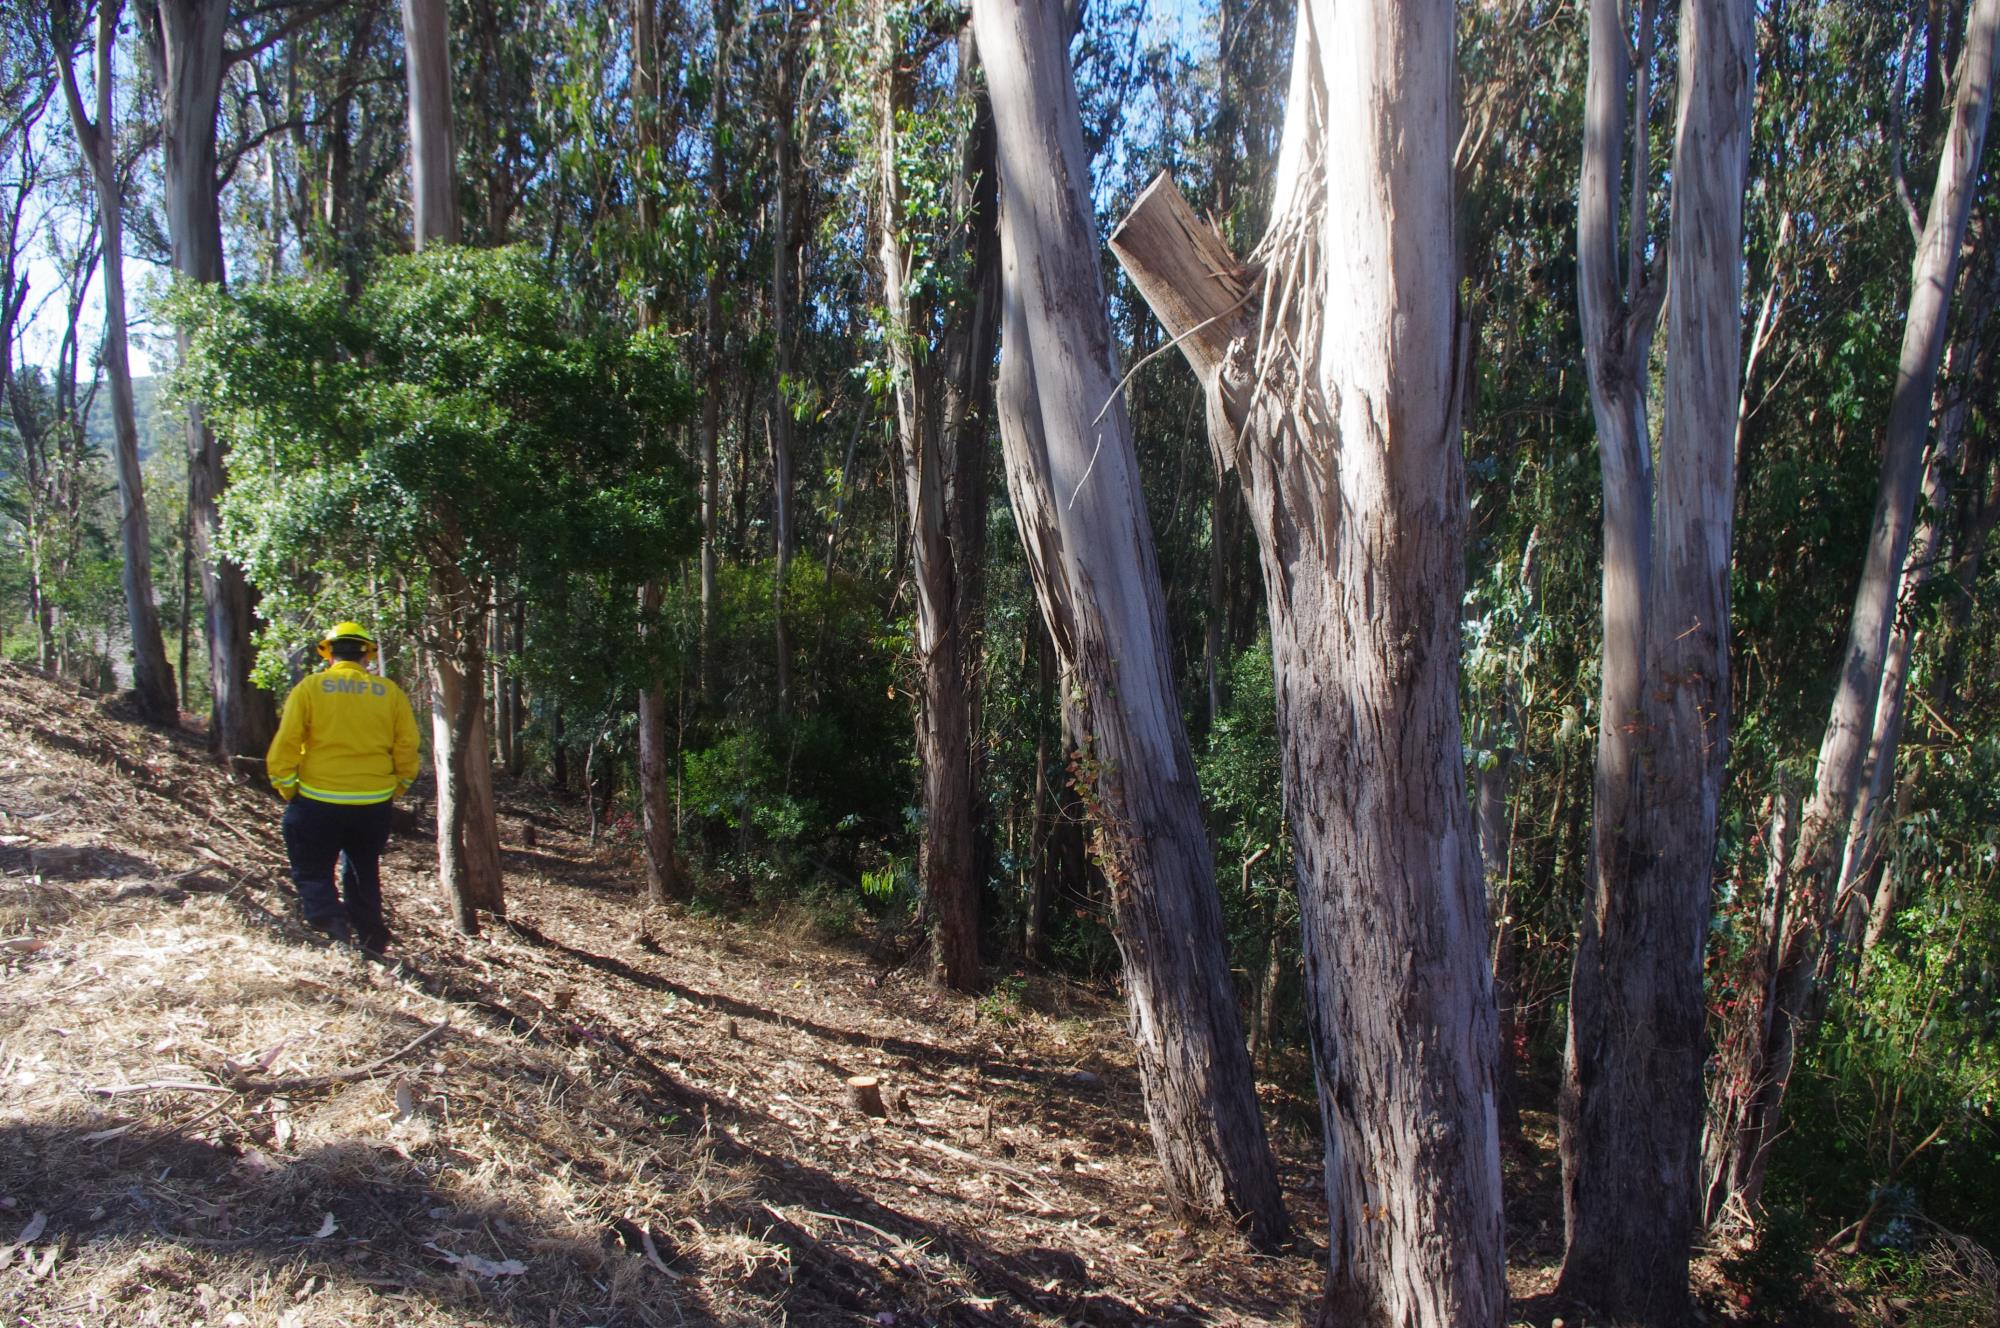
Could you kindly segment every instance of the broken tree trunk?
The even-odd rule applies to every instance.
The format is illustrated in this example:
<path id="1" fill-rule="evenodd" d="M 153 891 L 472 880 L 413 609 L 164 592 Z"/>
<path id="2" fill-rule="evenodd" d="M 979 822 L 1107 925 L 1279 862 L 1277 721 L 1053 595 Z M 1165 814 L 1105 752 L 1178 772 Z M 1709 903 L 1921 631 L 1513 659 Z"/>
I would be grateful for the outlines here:
<path id="1" fill-rule="evenodd" d="M 1487 909 L 1464 773 L 1458 710 L 1459 612 L 1466 513 L 1459 442 L 1462 361 L 1452 179 L 1453 7 L 1441 0 L 1394 5 L 1300 6 L 1273 222 L 1251 265 L 1241 264 L 1163 176 L 1145 191 L 1112 237 L 1112 250 L 1202 380 L 1216 460 L 1240 476 L 1267 586 L 1286 797 L 1302 923 L 1306 988 L 1324 1125 L 1330 1217 L 1326 1322 L 1484 1328 L 1501 1323 L 1506 1303 L 1495 1085 L 1496 1021 L 1486 949 Z"/>

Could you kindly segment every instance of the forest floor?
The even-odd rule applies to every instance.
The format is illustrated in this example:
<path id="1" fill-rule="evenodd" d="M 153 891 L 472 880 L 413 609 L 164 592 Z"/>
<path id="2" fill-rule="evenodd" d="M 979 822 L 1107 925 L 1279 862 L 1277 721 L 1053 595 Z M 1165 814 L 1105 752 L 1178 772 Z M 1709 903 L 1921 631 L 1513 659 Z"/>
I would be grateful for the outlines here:
<path id="1" fill-rule="evenodd" d="M 1163 1209 L 1119 1002 L 1098 989 L 1035 977 L 978 998 L 947 997 L 858 944 L 822 943 L 804 914 L 760 912 L 731 919 L 641 909 L 630 850 L 585 839 L 580 811 L 525 786 L 503 792 L 501 821 L 511 920 L 468 940 L 452 930 L 433 889 L 430 837 L 399 835 L 385 864 L 396 953 L 386 964 L 328 944 L 296 921 L 272 795 L 210 762 L 197 735 L 145 729 L 75 690 L 0 664 L 0 1313 L 8 1324 L 409 1325 L 552 1328 L 558 1325 L 1286 1325 L 1312 1322 L 1325 1233 L 1312 1101 L 1269 1088 L 1265 1101 L 1301 1240 L 1292 1254 L 1253 1256 L 1234 1238 L 1184 1227 Z M 1507 1178 L 1515 1321 L 1547 1326 L 1566 1311 L 1549 1298 L 1562 1227 L 1551 1124 L 1532 1112 Z M 879 1076 L 889 1107 L 881 1120 L 847 1105 L 847 1076 Z M 1708 1321 L 1722 1322 L 1727 1290 L 1706 1272 Z"/>

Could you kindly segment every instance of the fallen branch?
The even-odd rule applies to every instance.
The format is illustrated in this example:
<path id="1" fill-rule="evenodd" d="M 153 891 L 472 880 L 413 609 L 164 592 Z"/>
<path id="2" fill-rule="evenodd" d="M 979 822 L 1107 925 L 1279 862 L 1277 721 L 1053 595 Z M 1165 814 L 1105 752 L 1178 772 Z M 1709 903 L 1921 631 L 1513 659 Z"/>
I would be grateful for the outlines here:
<path id="1" fill-rule="evenodd" d="M 1032 1174 L 1016 1166 L 951 1146 L 927 1137 L 917 1141 L 922 1145 L 982 1171 L 990 1171 L 1027 1180 L 1036 1179 Z"/>
<path id="2" fill-rule="evenodd" d="M 364 1066 L 320 1075 L 273 1079 L 266 1079 L 247 1074 L 232 1076 L 230 1090 L 241 1092 L 290 1092 L 348 1082 L 369 1077 L 389 1065 L 435 1040 L 450 1027 L 448 1019 L 429 1028 L 424 1033 L 398 1049 Z"/>
<path id="3" fill-rule="evenodd" d="M 88 1091 L 106 1096 L 111 1096 L 154 1091 L 182 1091 L 216 1093 L 229 1093 L 237 1090 L 227 1085 L 196 1081 L 183 1081 L 161 1080 L 135 1084 L 93 1086 Z"/>

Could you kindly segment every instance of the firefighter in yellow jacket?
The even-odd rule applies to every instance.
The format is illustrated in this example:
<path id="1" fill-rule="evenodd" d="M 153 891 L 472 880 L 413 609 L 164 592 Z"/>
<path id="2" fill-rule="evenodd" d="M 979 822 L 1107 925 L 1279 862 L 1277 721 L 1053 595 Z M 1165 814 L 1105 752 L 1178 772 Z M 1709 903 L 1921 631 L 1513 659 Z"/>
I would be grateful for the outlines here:
<path id="1" fill-rule="evenodd" d="M 418 772 L 418 735 L 410 700 L 395 682 L 366 670 L 379 651 L 373 637 L 359 624 L 348 620 L 335 625 L 317 647 L 328 667 L 303 679 L 288 695 L 280 726 L 267 755 L 268 777 L 288 804 L 282 827 L 306 923 L 340 941 L 358 940 L 368 950 L 383 951 L 390 939 L 383 919 L 379 863 L 390 833 L 390 800 L 410 787 Z M 339 894 L 334 889 L 334 867 L 344 857 Z"/>

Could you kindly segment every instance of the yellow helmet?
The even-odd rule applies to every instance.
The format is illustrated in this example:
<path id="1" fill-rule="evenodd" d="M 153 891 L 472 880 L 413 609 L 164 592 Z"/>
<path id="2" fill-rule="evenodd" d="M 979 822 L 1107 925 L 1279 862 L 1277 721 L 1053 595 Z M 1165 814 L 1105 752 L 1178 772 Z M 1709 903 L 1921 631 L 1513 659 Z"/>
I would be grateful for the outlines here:
<path id="1" fill-rule="evenodd" d="M 334 625 L 317 645 L 317 653 L 323 660 L 332 658 L 332 642 L 342 639 L 357 639 L 363 643 L 363 660 L 372 660 L 378 653 L 377 642 L 364 626 L 355 621 L 344 621 Z"/>

